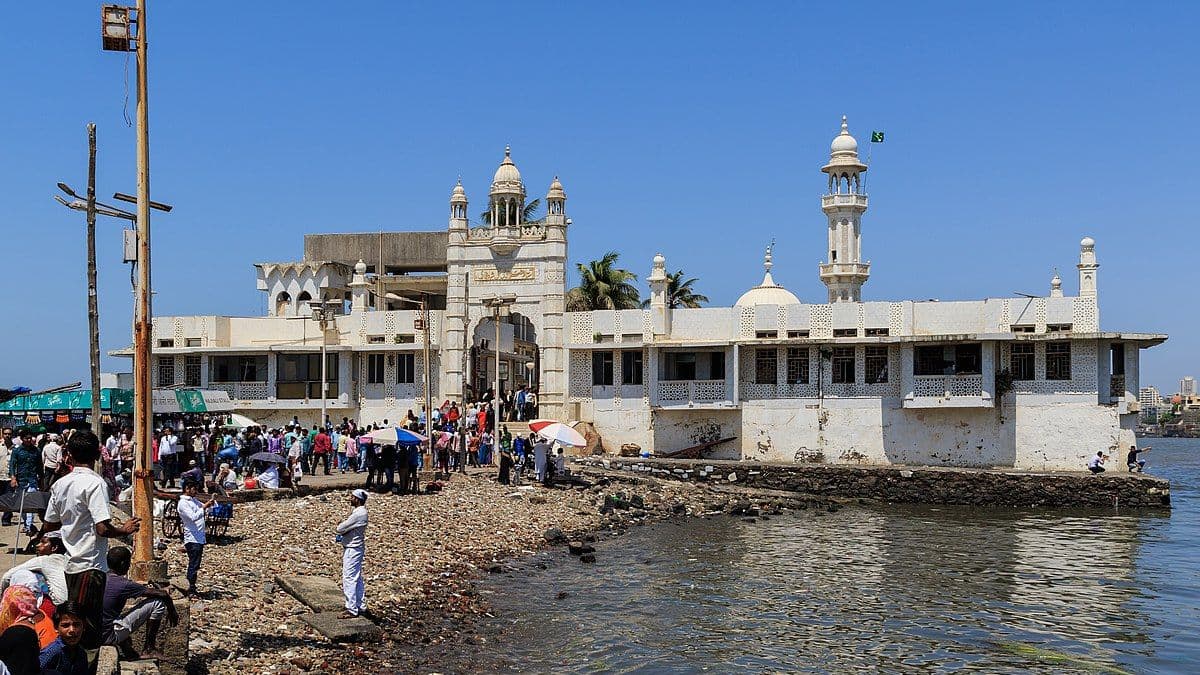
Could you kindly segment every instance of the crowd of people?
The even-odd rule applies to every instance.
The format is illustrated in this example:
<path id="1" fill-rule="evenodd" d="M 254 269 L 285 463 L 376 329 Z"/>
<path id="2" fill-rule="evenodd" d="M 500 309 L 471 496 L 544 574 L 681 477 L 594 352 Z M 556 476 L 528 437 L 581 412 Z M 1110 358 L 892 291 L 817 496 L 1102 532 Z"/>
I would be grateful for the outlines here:
<path id="1" fill-rule="evenodd" d="M 352 515 L 334 530 L 344 549 L 343 576 L 347 617 L 365 612 L 362 570 L 368 491 L 397 494 L 418 492 L 417 474 L 428 466 L 445 479 L 472 466 L 498 468 L 497 480 L 509 485 L 527 478 L 548 483 L 565 472 L 563 449 L 533 435 L 511 435 L 505 420 L 523 421 L 536 411 L 536 394 L 524 388 L 499 400 L 499 413 L 491 400 L 461 405 L 449 400 L 430 411 L 409 412 L 395 424 L 386 419 L 366 426 L 350 419 L 306 427 L 296 420 L 276 428 L 227 426 L 220 417 L 166 425 L 156 431 L 152 459 L 160 489 L 182 488 L 177 507 L 188 561 L 188 594 L 194 594 L 205 543 L 205 517 L 214 504 L 214 495 L 232 489 L 294 485 L 318 473 L 366 473 L 364 484 L 351 494 Z M 138 518 L 115 519 L 109 502 L 128 500 L 134 457 L 133 433 L 129 428 L 113 427 L 102 441 L 89 430 L 36 434 L 30 429 L 4 429 L 0 458 L 3 491 L 49 492 L 40 530 L 34 527 L 33 511 L 21 514 L 21 530 L 31 537 L 35 556 L 5 573 L 0 581 L 0 675 L 50 672 L 87 674 L 100 644 L 115 645 L 126 659 L 140 656 L 129 636 L 143 626 L 147 628 L 141 656 L 157 654 L 157 638 L 162 621 L 176 622 L 176 609 L 167 591 L 130 581 L 131 551 L 125 546 L 109 546 L 109 539 L 129 537 L 142 526 Z M 379 432 L 397 428 L 427 437 L 422 443 L 397 432 L 397 441 L 388 443 Z M 3 513 L 4 524 L 10 524 L 15 514 Z"/>
<path id="2" fill-rule="evenodd" d="M 110 508 L 110 485 L 95 469 L 103 454 L 100 440 L 89 430 L 79 430 L 62 439 L 49 438 L 41 449 L 54 465 L 42 464 L 40 471 L 32 468 L 26 456 L 36 445 L 29 430 L 22 432 L 19 451 L 13 477 L 22 488 L 42 480 L 50 493 L 35 544 L 35 557 L 8 571 L 0 581 L 0 672 L 22 675 L 45 673 L 80 675 L 91 672 L 99 645 L 115 644 L 132 656 L 129 634 L 142 624 L 148 624 L 145 648 L 154 652 L 158 621 L 176 616 L 167 593 L 129 582 L 123 575 L 128 571 L 129 550 L 123 546 L 110 548 L 109 539 L 126 537 L 138 531 L 142 524 L 136 516 L 118 522 Z M 126 611 L 127 600 L 143 597 L 145 601 Z M 57 447 L 45 453 L 51 442 Z"/>

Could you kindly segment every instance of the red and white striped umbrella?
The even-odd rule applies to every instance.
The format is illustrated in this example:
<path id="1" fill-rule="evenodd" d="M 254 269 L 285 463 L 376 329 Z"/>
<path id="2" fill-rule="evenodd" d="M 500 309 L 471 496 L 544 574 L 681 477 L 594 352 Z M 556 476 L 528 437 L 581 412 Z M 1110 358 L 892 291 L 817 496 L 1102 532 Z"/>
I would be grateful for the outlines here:
<path id="1" fill-rule="evenodd" d="M 530 430 L 547 440 L 556 441 L 564 445 L 583 447 L 587 444 L 586 439 L 577 431 L 571 427 L 558 421 L 541 419 L 530 421 L 529 426 Z"/>

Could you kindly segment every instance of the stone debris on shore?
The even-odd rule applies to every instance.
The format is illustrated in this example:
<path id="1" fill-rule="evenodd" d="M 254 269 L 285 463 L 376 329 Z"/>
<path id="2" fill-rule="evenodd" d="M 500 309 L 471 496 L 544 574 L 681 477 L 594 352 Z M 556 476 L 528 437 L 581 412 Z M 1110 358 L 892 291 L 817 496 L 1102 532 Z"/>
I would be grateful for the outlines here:
<path id="1" fill-rule="evenodd" d="M 680 514 L 701 514 L 715 507 L 702 490 L 688 484 L 637 480 L 611 484 L 606 476 L 564 489 L 521 490 L 525 497 L 512 498 L 514 490 L 482 475 L 454 477 L 440 493 L 416 496 L 372 495 L 367 504 L 370 516 L 364 569 L 369 616 L 383 629 L 381 642 L 344 645 L 327 642 L 301 619 L 309 610 L 273 583 L 277 575 L 323 575 L 340 582 L 342 547 L 334 541 L 334 528 L 351 510 L 343 492 L 238 505 L 226 542 L 207 545 L 198 584 L 202 597 L 191 604 L 190 672 L 229 673 L 357 673 L 464 670 L 481 667 L 475 658 L 489 637 L 474 633 L 473 620 L 488 609 L 471 586 L 471 580 L 484 573 L 512 572 L 507 562 L 544 546 L 594 540 L 594 531 L 620 532 L 629 524 Z M 177 543 L 166 552 L 173 575 L 186 569 L 186 557 Z M 586 547 L 574 547 L 591 561 L 595 555 Z"/>

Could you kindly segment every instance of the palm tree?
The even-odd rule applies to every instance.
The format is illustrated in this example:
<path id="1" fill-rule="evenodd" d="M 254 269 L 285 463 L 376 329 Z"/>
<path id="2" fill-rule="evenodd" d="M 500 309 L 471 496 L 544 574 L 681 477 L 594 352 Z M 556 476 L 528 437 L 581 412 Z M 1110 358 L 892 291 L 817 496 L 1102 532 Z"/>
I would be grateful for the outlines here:
<path id="1" fill-rule="evenodd" d="M 667 307 L 671 309 L 688 308 L 698 308 L 704 303 L 710 302 L 707 296 L 695 293 L 692 285 L 699 280 L 695 278 L 683 280 L 683 270 L 677 270 L 676 272 L 668 275 L 667 300 Z M 640 304 L 643 309 L 649 307 L 650 300 L 646 299 Z"/>
<path id="2" fill-rule="evenodd" d="M 600 259 L 591 261 L 587 264 L 577 263 L 581 281 L 578 286 L 569 290 L 566 297 L 566 311 L 614 310 L 639 308 L 640 302 L 638 289 L 631 283 L 638 278 L 635 274 L 626 270 L 615 268 L 619 253 L 611 250 Z"/>
<path id="3" fill-rule="evenodd" d="M 521 221 L 525 224 L 541 224 L 546 217 L 536 218 L 537 212 L 540 207 L 540 198 L 536 198 L 523 206 Z M 487 225 L 491 225 L 491 209 L 489 208 L 480 214 L 481 222 Z"/>

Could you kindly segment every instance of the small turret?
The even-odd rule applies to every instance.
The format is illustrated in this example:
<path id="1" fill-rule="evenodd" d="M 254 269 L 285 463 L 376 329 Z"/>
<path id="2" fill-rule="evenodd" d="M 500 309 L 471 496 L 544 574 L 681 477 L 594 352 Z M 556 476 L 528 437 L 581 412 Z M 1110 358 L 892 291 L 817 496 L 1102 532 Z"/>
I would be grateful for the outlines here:
<path id="1" fill-rule="evenodd" d="M 654 333 L 658 335 L 665 335 L 671 332 L 671 312 L 668 306 L 669 279 L 665 265 L 665 258 L 660 252 L 653 257 L 651 273 L 647 279 L 651 294 L 650 303 L 651 319 Z"/>

